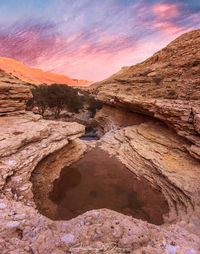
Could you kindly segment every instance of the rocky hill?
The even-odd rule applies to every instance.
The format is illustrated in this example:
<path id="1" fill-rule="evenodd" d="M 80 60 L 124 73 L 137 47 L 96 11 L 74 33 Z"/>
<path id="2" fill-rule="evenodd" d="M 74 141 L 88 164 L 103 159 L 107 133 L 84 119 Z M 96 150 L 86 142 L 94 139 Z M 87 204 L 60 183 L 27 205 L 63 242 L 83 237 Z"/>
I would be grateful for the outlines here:
<path id="1" fill-rule="evenodd" d="M 42 71 L 41 69 L 31 68 L 27 66 L 20 62 L 13 59 L 4 57 L 0 57 L 0 69 L 4 70 L 7 73 L 9 73 L 15 76 L 25 82 L 32 83 L 37 85 L 45 83 L 46 84 L 54 84 L 52 83 L 64 84 L 72 86 L 87 86 L 91 85 L 92 82 L 85 80 L 72 79 L 64 75 L 47 72 Z"/>
<path id="2" fill-rule="evenodd" d="M 187 139 L 191 144 L 189 151 L 193 156 L 200 159 L 200 50 L 200 30 L 195 30 L 181 36 L 171 43 L 165 48 L 158 52 L 142 63 L 129 67 L 125 67 L 120 71 L 109 78 L 101 82 L 95 84 L 96 89 L 94 93 L 97 95 L 98 99 L 102 100 L 105 104 L 120 108 L 125 108 L 130 111 L 150 116 L 164 121 L 167 125 L 175 130 L 177 134 Z"/>

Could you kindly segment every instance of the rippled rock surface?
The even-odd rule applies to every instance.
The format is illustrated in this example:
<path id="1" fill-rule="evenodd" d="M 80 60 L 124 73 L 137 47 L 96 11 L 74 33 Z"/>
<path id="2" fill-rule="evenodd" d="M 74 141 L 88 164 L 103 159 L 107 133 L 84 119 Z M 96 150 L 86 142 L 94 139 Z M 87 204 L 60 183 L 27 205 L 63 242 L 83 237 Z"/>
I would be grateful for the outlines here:
<path id="1" fill-rule="evenodd" d="M 183 137 L 190 142 L 188 150 L 192 156 L 200 159 L 200 109 L 200 47 L 200 30 L 197 30 L 184 34 L 172 42 L 166 47 L 149 58 L 145 61 L 136 65 L 129 67 L 125 67 L 120 71 L 104 81 L 95 84 L 96 89 L 94 92 L 98 98 L 106 104 L 119 108 L 124 108 L 132 112 L 149 116 L 163 121 L 169 126 L 175 130 L 178 135 Z"/>

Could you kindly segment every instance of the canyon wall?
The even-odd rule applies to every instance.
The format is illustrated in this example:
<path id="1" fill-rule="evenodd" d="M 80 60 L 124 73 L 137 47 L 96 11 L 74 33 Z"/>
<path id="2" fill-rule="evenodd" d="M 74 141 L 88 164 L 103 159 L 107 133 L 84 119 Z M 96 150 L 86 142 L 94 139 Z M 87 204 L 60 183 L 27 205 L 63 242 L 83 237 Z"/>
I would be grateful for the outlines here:
<path id="1" fill-rule="evenodd" d="M 116 156 L 140 179 L 144 177 L 155 187 L 163 193 L 168 203 L 170 212 L 165 218 L 166 223 L 176 223 L 176 225 L 183 225 L 189 231 L 200 235 L 200 219 L 199 215 L 200 209 L 199 187 L 200 175 L 200 96 L 200 30 L 196 30 L 181 36 L 164 48 L 142 63 L 129 67 L 125 67 L 120 71 L 109 78 L 93 85 L 93 94 L 104 103 L 103 109 L 97 114 L 96 119 L 99 124 L 101 134 L 109 131 L 102 139 L 101 148 L 108 152 L 111 156 Z"/>
<path id="2" fill-rule="evenodd" d="M 183 35 L 172 42 L 165 48 L 158 52 L 142 63 L 129 67 L 122 68 L 122 70 L 105 80 L 94 85 L 95 88 L 94 93 L 98 99 L 111 106 L 119 108 L 124 108 L 135 113 L 146 115 L 160 120 L 164 122 L 171 128 L 175 130 L 178 135 L 183 137 L 189 141 L 191 145 L 187 148 L 191 155 L 200 159 L 200 109 L 200 30 L 196 30 Z"/>
<path id="3" fill-rule="evenodd" d="M 117 74 L 97 85 L 94 94 L 105 103 L 103 110 L 97 114 L 97 119 L 102 133 L 108 132 L 96 145 L 105 151 L 111 156 L 117 157 L 138 179 L 145 178 L 154 188 L 163 193 L 168 203 L 169 211 L 165 216 L 163 225 L 157 226 L 107 209 L 91 210 L 69 221 L 52 221 L 38 212 L 34 200 L 38 202 L 45 202 L 46 209 L 49 209 L 47 193 L 52 189 L 52 183 L 59 175 L 62 168 L 83 156 L 91 147 L 86 142 L 75 140 L 84 133 L 84 128 L 81 124 L 57 121 L 43 120 L 40 116 L 25 112 L 25 104 L 30 95 L 29 91 L 19 79 L 12 87 L 10 81 L 11 77 L 7 74 L 1 74 L 4 80 L 0 85 L 2 99 L 0 106 L 1 115 L 0 120 L 0 250 L 2 254 L 30 253 L 55 254 L 74 253 L 129 253 L 133 254 L 142 253 L 176 253 L 187 254 L 200 253 L 200 202 L 199 195 L 200 191 L 199 136 L 200 123 L 199 110 L 199 51 L 200 31 L 198 30 L 181 37 L 146 61 L 135 66 L 125 68 Z M 35 191 L 32 182 L 39 187 L 38 192 L 40 196 L 34 195 Z M 55 207 L 50 203 L 53 215 Z"/>
<path id="4" fill-rule="evenodd" d="M 14 115 L 22 113 L 26 112 L 25 111 L 25 105 L 28 100 L 31 96 L 30 87 L 26 86 L 22 81 L 15 77 L 11 75 L 4 72 L 4 71 L 0 70 L 0 116 L 5 115 Z"/>

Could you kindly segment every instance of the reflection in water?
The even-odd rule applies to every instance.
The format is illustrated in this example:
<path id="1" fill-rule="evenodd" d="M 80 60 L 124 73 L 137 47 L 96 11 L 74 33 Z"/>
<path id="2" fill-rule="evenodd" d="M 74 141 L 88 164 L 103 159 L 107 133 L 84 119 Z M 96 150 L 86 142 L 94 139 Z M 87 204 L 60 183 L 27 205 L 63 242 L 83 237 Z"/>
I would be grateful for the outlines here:
<path id="1" fill-rule="evenodd" d="M 65 193 L 66 193 L 81 183 L 81 174 L 78 169 L 74 168 L 66 167 L 61 171 L 60 178 L 54 181 L 54 191 L 50 193 L 49 194 L 50 199 L 53 201 L 58 203 L 61 202 L 64 197 L 65 197 Z"/>
<path id="2" fill-rule="evenodd" d="M 57 219 L 71 219 L 89 210 L 101 208 L 108 208 L 122 213 L 128 215 L 145 220 L 155 224 L 162 224 L 163 222 L 162 215 L 168 212 L 168 207 L 162 193 L 152 187 L 146 179 L 138 180 L 135 175 L 131 172 L 118 160 L 110 156 L 99 148 L 95 148 L 90 152 L 85 155 L 82 159 L 75 163 L 70 167 L 63 168 L 59 178 L 54 181 L 54 187 L 51 193 L 49 193 L 49 198 L 58 205 L 57 210 Z"/>
<path id="3" fill-rule="evenodd" d="M 84 135 L 78 139 L 90 141 L 93 140 L 99 140 L 98 136 L 97 135 L 97 128 L 87 127 L 86 126 L 86 131 Z"/>

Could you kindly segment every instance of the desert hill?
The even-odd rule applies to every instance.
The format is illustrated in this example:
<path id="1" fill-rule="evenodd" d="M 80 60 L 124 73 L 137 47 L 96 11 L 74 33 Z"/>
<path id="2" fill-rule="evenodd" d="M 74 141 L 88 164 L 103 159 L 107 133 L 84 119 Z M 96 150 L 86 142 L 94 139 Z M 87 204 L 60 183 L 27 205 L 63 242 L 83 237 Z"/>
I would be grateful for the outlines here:
<path id="1" fill-rule="evenodd" d="M 64 84 L 72 86 L 89 86 L 92 82 L 85 80 L 72 79 L 64 75 L 47 72 L 42 71 L 41 69 L 31 68 L 27 66 L 20 62 L 13 59 L 4 57 L 0 57 L 0 69 L 4 70 L 6 73 L 10 73 L 15 76 L 19 78 L 24 82 L 33 83 L 37 85 L 45 83 L 46 84 L 51 84 L 55 83 Z"/>
<path id="2" fill-rule="evenodd" d="M 186 148 L 195 158 L 200 158 L 200 130 L 199 126 L 200 120 L 200 36 L 200 29 L 182 35 L 163 49 L 156 53 L 145 61 L 136 65 L 129 67 L 123 67 L 120 71 L 109 78 L 101 82 L 95 84 L 96 88 L 94 92 L 99 100 L 103 101 L 105 104 L 119 108 L 124 108 L 132 112 L 150 116 L 165 122 L 169 127 L 175 130 L 177 134 L 187 139 L 192 145 Z"/>
<path id="3" fill-rule="evenodd" d="M 141 63 L 128 67 L 124 67 L 117 73 L 99 83 L 93 84 L 97 87 L 103 85 L 107 85 L 103 88 L 106 89 L 113 90 L 117 95 L 121 93 L 129 95 L 130 94 L 141 96 L 147 98 L 179 99 L 196 100 L 200 99 L 200 29 L 184 34 L 172 42 L 166 47 L 156 53 L 145 61 Z M 121 87 L 118 87 L 119 83 Z"/>

